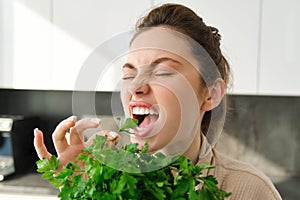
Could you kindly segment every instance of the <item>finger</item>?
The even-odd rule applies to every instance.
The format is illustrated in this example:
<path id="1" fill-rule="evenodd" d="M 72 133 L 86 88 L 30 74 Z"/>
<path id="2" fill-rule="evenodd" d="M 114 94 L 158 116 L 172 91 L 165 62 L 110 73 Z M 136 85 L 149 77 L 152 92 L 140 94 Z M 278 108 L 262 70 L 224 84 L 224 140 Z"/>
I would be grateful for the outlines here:
<path id="1" fill-rule="evenodd" d="M 103 129 L 102 134 L 107 136 L 107 142 L 113 142 L 111 143 L 116 144 L 118 140 L 120 137 L 120 135 L 116 132 L 108 130 L 104 130 Z"/>
<path id="2" fill-rule="evenodd" d="M 41 159 L 45 158 L 50 159 L 51 155 L 48 151 L 44 143 L 44 140 L 42 130 L 41 132 L 38 128 L 34 129 L 34 133 L 35 137 L 34 138 L 34 146 L 38 155 L 39 158 Z"/>
<path id="3" fill-rule="evenodd" d="M 107 131 L 103 131 L 107 137 L 107 140 L 103 148 L 110 148 L 114 149 L 116 144 L 117 144 L 119 137 L 119 136 L 116 132 L 110 131 L 109 131 L 105 130 Z"/>
<path id="4" fill-rule="evenodd" d="M 67 140 L 66 139 L 66 135 L 68 131 L 71 127 L 75 126 L 76 121 L 76 117 L 74 116 L 72 116 L 62 121 L 56 128 L 52 136 L 53 138 L 53 142 L 55 147 L 58 154 L 64 151 L 68 146 Z"/>
<path id="5" fill-rule="evenodd" d="M 114 144 L 116 144 L 119 139 L 120 139 L 120 135 L 118 133 L 108 130 L 103 130 L 103 131 L 95 133 L 95 134 L 91 136 L 85 144 L 87 145 L 85 146 L 88 146 L 92 144 L 97 135 L 106 136 L 107 136 L 107 141 L 108 143 L 111 142 Z"/>
<path id="6" fill-rule="evenodd" d="M 83 133 L 86 129 L 91 128 L 96 128 L 100 125 L 101 121 L 99 118 L 85 118 L 80 120 L 79 120 L 74 127 L 71 128 L 70 133 L 70 144 L 78 144 L 83 143 L 84 139 L 84 133 Z"/>
<path id="7" fill-rule="evenodd" d="M 117 132 L 111 131 L 109 131 L 107 135 L 108 138 L 106 139 L 111 142 L 116 143 L 117 141 L 120 137 L 120 136 Z"/>

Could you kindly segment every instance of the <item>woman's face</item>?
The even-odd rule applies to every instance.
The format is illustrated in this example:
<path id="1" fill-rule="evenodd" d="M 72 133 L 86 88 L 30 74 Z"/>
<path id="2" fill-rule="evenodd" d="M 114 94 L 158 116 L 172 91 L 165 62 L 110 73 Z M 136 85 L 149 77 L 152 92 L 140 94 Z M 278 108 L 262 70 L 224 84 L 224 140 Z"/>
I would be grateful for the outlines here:
<path id="1" fill-rule="evenodd" d="M 195 123 L 199 120 L 201 101 L 200 77 L 198 72 L 193 65 L 180 55 L 162 49 L 154 48 L 140 48 L 144 46 L 140 42 L 144 43 L 143 37 L 147 37 L 147 34 L 151 34 L 151 31 L 146 31 L 141 38 L 137 37 L 132 43 L 132 47 L 138 47 L 137 49 L 130 52 L 123 67 L 122 102 L 127 117 L 135 118 L 139 120 L 139 127 L 135 129 L 135 135 L 131 138 L 133 142 L 137 142 L 142 146 L 147 139 L 149 146 L 149 151 L 151 152 L 160 150 L 167 146 L 179 133 L 177 140 L 176 148 L 184 148 L 179 145 L 186 145 L 192 142 L 195 133 L 200 131 L 195 129 Z M 184 47 L 180 47 L 188 49 L 188 44 Z M 192 135 L 184 132 L 193 132 Z"/>

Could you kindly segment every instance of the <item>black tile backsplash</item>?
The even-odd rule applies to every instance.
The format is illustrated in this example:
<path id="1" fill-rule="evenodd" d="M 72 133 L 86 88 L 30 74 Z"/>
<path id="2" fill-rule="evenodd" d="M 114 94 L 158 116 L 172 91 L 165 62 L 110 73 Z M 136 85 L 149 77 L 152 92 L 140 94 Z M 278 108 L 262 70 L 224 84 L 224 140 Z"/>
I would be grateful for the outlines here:
<path id="1" fill-rule="evenodd" d="M 4 89 L 0 89 L 0 115 L 15 115 L 34 116 L 39 117 L 39 129 L 43 131 L 45 135 L 45 142 L 50 152 L 54 153 L 51 135 L 57 124 L 63 119 L 74 114 L 75 114 L 72 109 L 72 105 L 73 91 L 57 91 L 35 90 L 26 90 Z M 112 93 L 108 92 L 99 92 L 95 94 L 91 92 L 76 92 L 76 101 L 80 108 L 80 103 L 84 109 L 91 99 L 90 97 L 93 97 L 95 101 L 95 109 L 82 111 L 84 110 L 77 111 L 83 114 L 95 114 L 102 115 L 111 115 L 112 113 L 110 108 L 111 103 L 111 99 Z"/>

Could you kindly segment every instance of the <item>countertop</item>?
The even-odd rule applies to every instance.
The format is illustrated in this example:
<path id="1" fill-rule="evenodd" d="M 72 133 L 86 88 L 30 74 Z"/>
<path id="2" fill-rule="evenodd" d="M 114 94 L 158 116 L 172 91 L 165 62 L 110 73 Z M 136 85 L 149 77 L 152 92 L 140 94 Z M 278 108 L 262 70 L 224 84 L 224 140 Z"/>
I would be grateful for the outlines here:
<path id="1" fill-rule="evenodd" d="M 40 199 L 47 200 L 56 200 L 60 199 L 57 196 L 59 191 L 53 188 L 52 185 L 41 177 L 41 174 L 32 172 L 33 173 L 29 173 L 22 175 L 16 175 L 9 177 L 0 183 L 0 200 L 16 200 L 20 199 L 25 200 L 36 200 Z M 300 185 L 300 177 L 290 177 L 290 178 L 276 182 L 275 186 L 276 186 L 281 194 L 283 199 L 290 200 L 299 199 L 300 195 L 299 189 Z"/>
<path id="2" fill-rule="evenodd" d="M 1 182 L 0 183 L 0 194 L 1 200 L 2 200 L 4 196 L 8 198 L 5 199 L 19 199 L 14 197 L 19 196 L 23 199 L 27 197 L 32 197 L 26 199 L 35 199 L 34 196 L 39 197 L 44 199 L 44 197 L 50 197 L 54 199 L 57 197 L 58 191 L 59 190 L 54 189 L 51 184 L 46 181 L 47 180 L 42 179 L 41 174 L 37 173 L 26 173 L 28 174 L 20 175 L 13 175 L 9 177 L 8 177 Z"/>

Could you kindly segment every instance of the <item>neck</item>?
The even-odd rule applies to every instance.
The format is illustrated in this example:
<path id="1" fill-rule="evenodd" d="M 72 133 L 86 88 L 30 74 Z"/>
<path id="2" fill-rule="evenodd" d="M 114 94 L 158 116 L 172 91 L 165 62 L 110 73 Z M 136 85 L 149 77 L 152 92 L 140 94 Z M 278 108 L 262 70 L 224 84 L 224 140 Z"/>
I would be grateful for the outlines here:
<path id="1" fill-rule="evenodd" d="M 195 138 L 193 140 L 192 144 L 190 146 L 184 154 L 185 156 L 195 164 L 198 162 L 199 158 L 199 154 L 201 146 L 201 134 L 200 127 L 199 125 L 196 131 Z"/>

